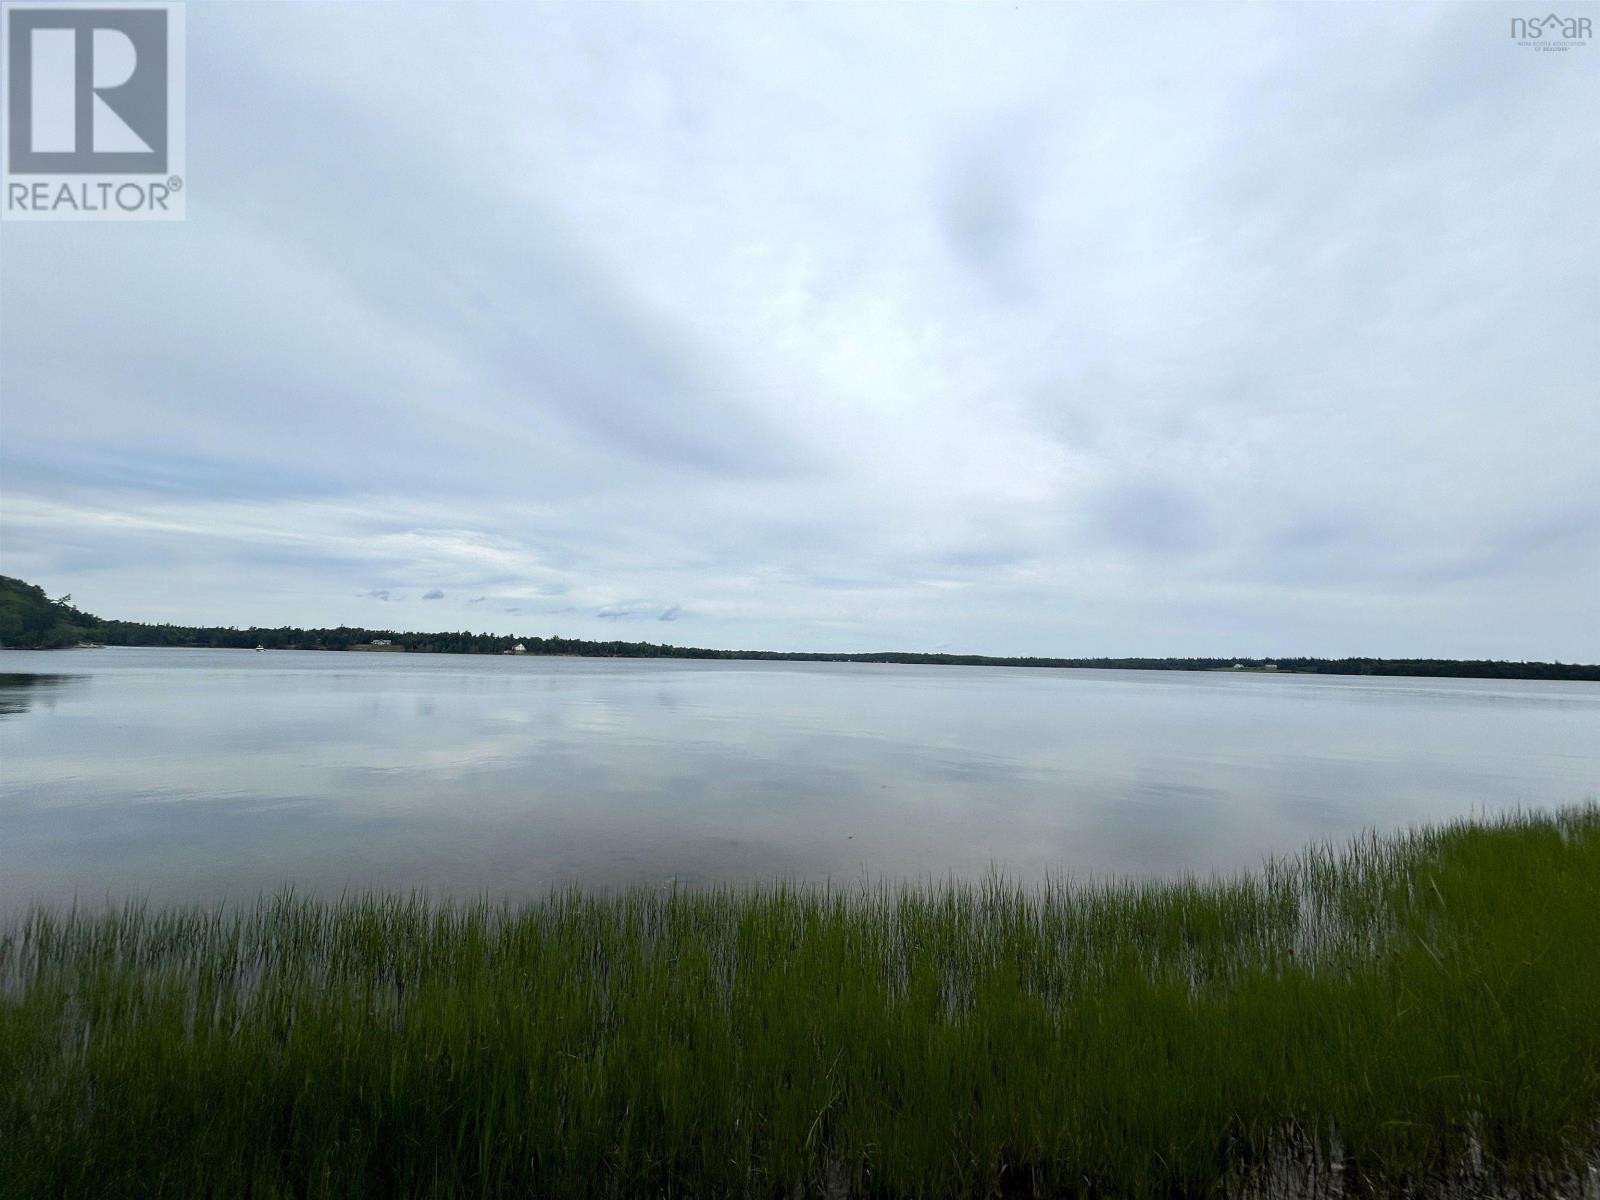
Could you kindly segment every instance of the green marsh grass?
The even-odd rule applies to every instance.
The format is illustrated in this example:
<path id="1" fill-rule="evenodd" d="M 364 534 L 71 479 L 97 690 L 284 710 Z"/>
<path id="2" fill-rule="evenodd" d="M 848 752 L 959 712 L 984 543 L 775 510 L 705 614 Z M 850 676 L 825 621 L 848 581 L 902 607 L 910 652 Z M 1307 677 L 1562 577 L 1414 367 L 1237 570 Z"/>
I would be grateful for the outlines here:
<path id="1" fill-rule="evenodd" d="M 558 895 L 519 909 L 372 897 L 330 903 L 283 895 L 246 910 L 33 911 L 0 928 L 0 1196 L 346 1197 L 351 1196 L 1202 1196 L 1259 1191 L 1275 1171 L 1309 1193 L 1513 1187 L 1543 1195 L 1592 1187 L 1600 1118 L 1600 806 L 1315 848 L 1239 879 L 1156 884 L 962 885 Z"/>

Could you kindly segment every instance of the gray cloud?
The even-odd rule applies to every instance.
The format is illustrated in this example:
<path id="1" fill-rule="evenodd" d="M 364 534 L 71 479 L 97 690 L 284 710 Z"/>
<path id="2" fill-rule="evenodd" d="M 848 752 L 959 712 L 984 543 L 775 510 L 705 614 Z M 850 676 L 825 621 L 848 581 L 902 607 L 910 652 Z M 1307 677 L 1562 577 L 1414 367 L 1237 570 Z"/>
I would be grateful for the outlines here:
<path id="1" fill-rule="evenodd" d="M 422 594 L 421 599 L 425 601 L 429 601 L 443 599 L 446 594 L 440 589 L 434 588 Z"/>
<path id="2" fill-rule="evenodd" d="M 1270 642 L 1283 651 L 1600 658 L 1594 626 L 1600 418 L 1586 346 L 1600 320 L 1600 229 L 1586 211 L 1600 180 L 1592 142 L 1593 55 L 1529 55 L 1503 37 L 1503 19 L 1477 5 L 1142 7 L 1137 41 L 1107 40 L 1104 9 L 1076 6 L 748 9 L 474 6 L 195 5 L 190 13 L 188 114 L 196 202 L 182 225 L 0 225 L 2 567 L 111 616 L 242 623 L 360 624 L 379 598 L 392 625 L 436 625 L 435 591 L 474 597 L 490 627 L 535 612 L 568 636 L 610 636 L 617 620 L 666 620 L 691 595 L 695 640 L 722 645 L 1052 653 L 1189 653 Z"/>
<path id="3" fill-rule="evenodd" d="M 1200 548 L 1208 537 L 1203 509 L 1194 499 L 1178 489 L 1163 485 L 1132 484 L 1114 486 L 1096 498 L 1091 509 L 1102 534 L 1115 545 L 1158 554 L 1188 553 Z"/>

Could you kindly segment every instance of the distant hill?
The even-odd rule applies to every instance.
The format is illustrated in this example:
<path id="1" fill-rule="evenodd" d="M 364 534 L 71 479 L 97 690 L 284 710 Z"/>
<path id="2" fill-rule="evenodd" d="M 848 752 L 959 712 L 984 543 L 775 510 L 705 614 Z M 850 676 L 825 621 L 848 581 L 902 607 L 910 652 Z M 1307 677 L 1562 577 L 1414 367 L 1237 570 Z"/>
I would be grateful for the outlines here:
<path id="1" fill-rule="evenodd" d="M 0 576 L 0 648 L 49 649 L 73 646 L 85 641 L 98 641 L 99 619 L 72 607 L 69 595 L 52 601 L 40 587 L 7 576 Z"/>
<path id="2" fill-rule="evenodd" d="M 39 587 L 0 575 L 0 647 L 38 649 L 72 646 L 82 642 L 127 646 L 294 649 L 328 651 L 371 648 L 376 641 L 391 650 L 430 653 L 555 655 L 601 657 L 764 660 L 974 666 L 1205 671 L 1239 670 L 1346 675 L 1600 680 L 1600 665 L 1476 660 L 1345 658 L 1088 658 L 1018 657 L 912 652 L 826 653 L 798 651 L 737 651 L 661 644 L 462 632 L 414 632 L 354 627 L 320 628 L 201 627 L 102 620 L 70 606 L 70 596 L 51 601 Z"/>

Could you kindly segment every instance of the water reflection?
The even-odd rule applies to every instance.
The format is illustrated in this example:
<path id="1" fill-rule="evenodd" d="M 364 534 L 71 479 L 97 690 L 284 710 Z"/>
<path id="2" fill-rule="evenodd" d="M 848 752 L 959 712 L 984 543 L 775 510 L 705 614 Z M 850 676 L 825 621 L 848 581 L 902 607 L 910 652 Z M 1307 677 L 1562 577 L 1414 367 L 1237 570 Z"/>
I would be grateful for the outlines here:
<path id="1" fill-rule="evenodd" d="M 521 898 L 570 881 L 590 887 L 985 875 L 993 868 L 1023 880 L 1060 872 L 1163 876 L 1247 867 L 1312 840 L 1505 807 L 1573 803 L 1600 794 L 1600 687 L 1590 684 L 1348 679 L 1160 673 L 151 650 L 62 652 L 87 672 L 0 683 L 0 696 L 23 699 L 0 729 L 0 906 L 138 894 L 161 900 L 243 898 L 287 884 L 324 894 L 362 887 Z M 0 670 L 22 665 L 0 652 Z"/>
<path id="2" fill-rule="evenodd" d="M 50 706 L 61 689 L 75 685 L 81 686 L 86 677 L 78 675 L 6 671 L 0 673 L 0 717 L 11 716 L 27 712 L 33 703 L 43 702 Z"/>

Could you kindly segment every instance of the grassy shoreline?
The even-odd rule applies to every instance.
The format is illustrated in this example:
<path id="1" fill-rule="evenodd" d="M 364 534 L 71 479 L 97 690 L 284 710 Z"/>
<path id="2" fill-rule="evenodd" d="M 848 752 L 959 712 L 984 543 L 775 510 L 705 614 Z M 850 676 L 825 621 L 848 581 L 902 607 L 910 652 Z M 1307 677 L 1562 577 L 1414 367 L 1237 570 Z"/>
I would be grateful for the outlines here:
<path id="1" fill-rule="evenodd" d="M 1002 884 L 829 892 L 794 888 L 598 897 L 569 892 L 517 910 L 374 897 L 332 904 L 281 896 L 247 911 L 129 909 L 97 914 L 36 911 L 0 927 L 0 1196 L 776 1196 L 1207 1195 L 1248 1192 L 1285 1165 L 1309 1192 L 1482 1187 L 1547 1195 L 1589 1185 L 1600 1128 L 1600 806 L 1311 849 L 1246 878 L 1194 883 L 1019 889 Z"/>

